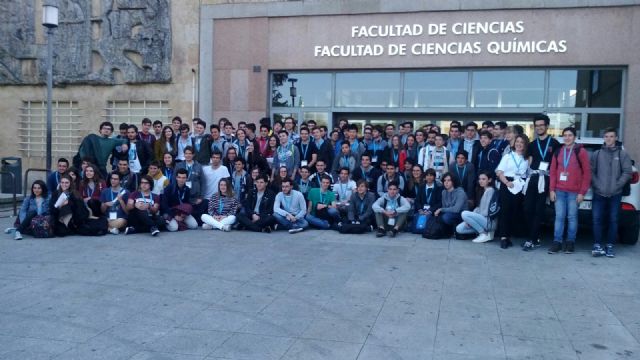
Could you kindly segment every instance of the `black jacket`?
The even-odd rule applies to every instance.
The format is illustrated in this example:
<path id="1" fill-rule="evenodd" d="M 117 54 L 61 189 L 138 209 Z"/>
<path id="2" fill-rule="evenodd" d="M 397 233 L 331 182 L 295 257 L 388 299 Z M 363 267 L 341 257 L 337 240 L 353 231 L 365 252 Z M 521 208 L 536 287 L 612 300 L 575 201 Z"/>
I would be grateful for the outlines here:
<path id="1" fill-rule="evenodd" d="M 369 172 L 365 173 L 359 165 L 352 173 L 352 178 L 356 183 L 360 180 L 365 179 L 368 184 L 369 191 L 375 194 L 377 193 L 377 180 L 382 173 L 382 172 L 379 168 L 372 166 L 370 167 Z"/>
<path id="2" fill-rule="evenodd" d="M 186 185 L 181 189 L 179 189 L 176 183 L 171 183 L 164 191 L 160 198 L 160 209 L 162 214 L 167 214 L 172 217 L 175 215 L 173 209 L 176 206 L 182 203 L 190 203 L 190 189 Z"/>
<path id="3" fill-rule="evenodd" d="M 256 214 L 262 217 L 265 216 L 269 216 L 273 214 L 274 203 L 276 195 L 270 188 L 266 188 L 263 195 L 259 208 L 259 212 Z M 251 191 L 242 203 L 246 216 L 249 217 L 255 213 L 254 210 L 257 200 L 257 190 L 253 189 L 255 190 Z"/>
<path id="4" fill-rule="evenodd" d="M 435 182 L 434 187 L 431 191 L 431 195 L 429 199 L 426 189 L 426 185 L 423 184 L 420 188 L 418 194 L 414 202 L 414 209 L 416 212 L 423 209 L 425 204 L 430 206 L 430 211 L 433 212 L 442 206 L 442 191 L 444 188 L 436 183 Z"/>

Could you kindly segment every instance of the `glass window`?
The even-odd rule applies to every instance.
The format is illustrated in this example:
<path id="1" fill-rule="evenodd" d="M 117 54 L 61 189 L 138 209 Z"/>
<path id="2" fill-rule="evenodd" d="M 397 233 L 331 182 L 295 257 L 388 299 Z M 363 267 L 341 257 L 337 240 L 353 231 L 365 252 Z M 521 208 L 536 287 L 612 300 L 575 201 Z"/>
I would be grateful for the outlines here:
<path id="1" fill-rule="evenodd" d="M 586 133 L 583 135 L 586 137 L 594 137 L 599 138 L 604 136 L 604 130 L 609 127 L 613 127 L 613 128 L 618 130 L 618 133 L 620 133 L 620 114 L 588 114 L 587 122 L 587 126 Z"/>
<path id="2" fill-rule="evenodd" d="M 272 76 L 272 107 L 291 107 L 294 102 L 294 106 L 321 107 L 331 105 L 331 74 L 327 73 L 274 73 Z"/>
<path id="3" fill-rule="evenodd" d="M 547 114 L 550 118 L 549 134 L 554 137 L 562 137 L 562 130 L 567 127 L 572 126 L 577 129 L 578 136 L 581 136 L 581 114 L 567 113 L 549 113 Z"/>
<path id="4" fill-rule="evenodd" d="M 403 107 L 467 107 L 467 99 L 468 72 L 405 72 Z"/>
<path id="5" fill-rule="evenodd" d="M 274 113 L 273 116 L 273 122 L 279 121 L 283 123 L 284 124 L 286 118 L 291 117 L 294 119 L 296 124 L 300 123 L 299 122 L 297 113 Z"/>
<path id="6" fill-rule="evenodd" d="M 400 82 L 400 73 L 394 72 L 365 72 L 361 73 L 336 73 L 336 107 L 371 107 L 386 108 L 399 106 Z"/>
<path id="7" fill-rule="evenodd" d="M 473 95 L 475 107 L 542 107 L 544 96 L 544 71 L 540 70 L 523 70 L 521 71 L 479 71 L 473 72 Z"/>
<path id="8" fill-rule="evenodd" d="M 305 122 L 310 120 L 314 120 L 316 122 L 316 126 L 329 126 L 329 114 L 326 112 L 304 112 L 303 117 L 303 121 Z"/>
<path id="9" fill-rule="evenodd" d="M 622 85 L 622 70 L 550 70 L 549 91 L 549 107 L 621 107 Z"/>

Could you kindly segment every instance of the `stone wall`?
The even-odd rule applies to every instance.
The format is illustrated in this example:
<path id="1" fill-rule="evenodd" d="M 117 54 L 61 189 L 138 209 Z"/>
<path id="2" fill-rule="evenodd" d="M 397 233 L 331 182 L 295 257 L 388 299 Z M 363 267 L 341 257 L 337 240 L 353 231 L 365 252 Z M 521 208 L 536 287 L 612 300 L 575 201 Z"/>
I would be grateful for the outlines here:
<path id="1" fill-rule="evenodd" d="M 171 81 L 172 34 L 169 0 L 100 0 L 94 1 L 72 0 L 60 0 L 59 5 L 59 27 L 54 30 L 54 81 L 58 84 L 80 84 L 165 83 Z M 34 1 L 5 1 L 0 4 L 0 70 L 0 85 L 15 84 L 40 84 L 46 82 L 46 45 L 36 43 L 36 27 L 41 27 Z"/>

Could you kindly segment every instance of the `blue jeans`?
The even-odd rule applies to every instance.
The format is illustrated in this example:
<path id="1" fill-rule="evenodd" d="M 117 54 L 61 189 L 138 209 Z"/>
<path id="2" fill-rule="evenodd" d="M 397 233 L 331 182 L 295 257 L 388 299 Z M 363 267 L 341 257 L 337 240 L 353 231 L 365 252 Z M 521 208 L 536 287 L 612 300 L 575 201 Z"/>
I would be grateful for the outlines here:
<path id="1" fill-rule="evenodd" d="M 303 228 L 303 229 L 307 228 L 309 224 L 308 223 L 304 218 L 300 219 L 296 219 L 295 222 L 291 222 L 281 215 L 274 212 L 274 216 L 278 224 L 287 230 L 295 228 Z"/>
<path id="2" fill-rule="evenodd" d="M 305 218 L 309 224 L 317 228 L 326 230 L 330 228 L 330 222 L 326 220 L 322 219 L 311 214 L 306 214 Z M 339 211 L 335 208 L 328 208 L 327 211 L 328 215 L 332 218 L 332 222 L 338 222 L 340 219 L 340 215 Z"/>
<path id="3" fill-rule="evenodd" d="M 554 242 L 562 242 L 564 233 L 565 220 L 568 220 L 567 242 L 575 242 L 578 225 L 578 220 L 577 216 L 578 212 L 578 205 L 576 201 L 578 194 L 564 191 L 556 191 L 555 212 L 554 235 Z"/>
<path id="4" fill-rule="evenodd" d="M 462 220 L 460 213 L 445 212 L 441 212 L 440 215 L 442 222 L 450 226 L 455 226 L 461 222 Z"/>
<path id="5" fill-rule="evenodd" d="M 616 244 L 618 225 L 618 217 L 622 195 L 620 194 L 609 197 L 604 197 L 594 193 L 592 201 L 593 228 L 594 234 L 594 244 L 603 244 L 603 232 L 605 225 L 607 228 L 607 233 L 606 238 L 607 244 Z"/>
<path id="6" fill-rule="evenodd" d="M 476 213 L 472 211 L 463 211 L 461 215 L 463 222 L 457 225 L 456 230 L 459 234 L 487 233 L 490 223 L 486 217 L 480 214 Z"/>

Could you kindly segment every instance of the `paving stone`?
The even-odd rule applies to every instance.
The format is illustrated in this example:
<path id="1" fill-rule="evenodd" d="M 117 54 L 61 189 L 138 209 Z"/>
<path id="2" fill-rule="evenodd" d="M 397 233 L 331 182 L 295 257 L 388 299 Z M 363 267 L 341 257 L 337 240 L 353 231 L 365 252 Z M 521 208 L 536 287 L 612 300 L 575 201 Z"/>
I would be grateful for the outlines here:
<path id="1" fill-rule="evenodd" d="M 504 336 L 504 343 L 506 354 L 508 359 L 519 359 L 558 360 L 577 360 L 578 356 L 570 343 L 565 339 L 549 340 L 551 339 L 537 339 L 509 336 Z"/>
<path id="2" fill-rule="evenodd" d="M 300 359 L 301 360 L 322 360 L 326 359 L 341 360 L 355 360 L 357 357 L 362 346 L 362 344 L 342 342 L 298 339 L 285 354 L 282 358 L 284 360 Z"/>
<path id="3" fill-rule="evenodd" d="M 146 350 L 191 355 L 198 355 L 205 356 L 211 353 L 223 343 L 232 336 L 232 333 L 219 331 L 184 329 L 174 329 L 166 335 L 150 343 L 145 346 Z"/>
<path id="4" fill-rule="evenodd" d="M 291 346 L 296 339 L 285 337 L 281 337 L 247 334 L 243 334 L 239 333 L 234 335 L 212 353 L 211 355 L 223 358 L 242 359 L 252 360 L 255 359 L 280 359 Z"/>
<path id="5" fill-rule="evenodd" d="M 468 355 L 481 354 L 486 356 L 497 357 L 505 356 L 504 347 L 502 336 L 473 331 L 470 327 L 469 332 L 438 331 L 436 338 L 434 351 L 438 353 L 448 353 Z"/>

